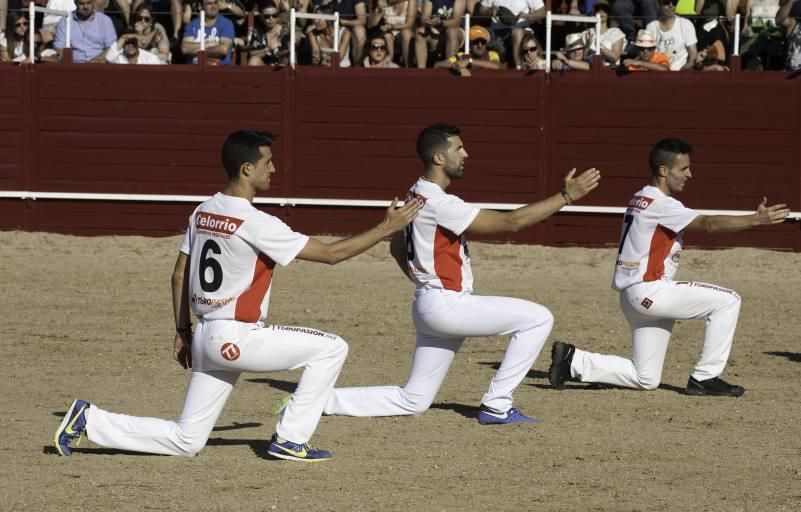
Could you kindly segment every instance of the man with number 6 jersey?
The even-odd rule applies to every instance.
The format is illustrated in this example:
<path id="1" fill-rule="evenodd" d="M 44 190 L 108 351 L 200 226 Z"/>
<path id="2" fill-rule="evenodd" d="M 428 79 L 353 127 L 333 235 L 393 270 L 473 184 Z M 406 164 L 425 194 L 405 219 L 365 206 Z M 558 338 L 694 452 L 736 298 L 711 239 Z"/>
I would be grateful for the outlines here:
<path id="1" fill-rule="evenodd" d="M 465 233 L 481 234 L 517 231 L 544 220 L 568 204 L 583 197 L 598 185 L 600 173 L 593 168 L 574 178 L 575 169 L 567 173 L 563 190 L 543 200 L 509 212 L 482 210 L 445 191 L 452 181 L 464 176 L 464 163 L 468 156 L 456 125 L 436 124 L 423 129 L 417 140 L 417 152 L 424 164 L 424 172 L 411 189 L 409 197 L 425 203 L 421 213 L 407 228 L 404 237 L 400 232 L 393 237 L 391 248 L 393 256 L 403 272 L 416 284 L 416 290 L 412 310 L 417 336 L 409 378 L 404 387 L 395 386 L 335 388 L 325 408 L 325 414 L 357 416 L 385 416 L 421 414 L 430 407 L 458 350 L 466 337 L 511 335 L 510 343 L 498 370 L 482 400 L 478 413 L 478 421 L 483 424 L 531 423 L 538 420 L 526 416 L 512 405 L 512 393 L 526 375 L 551 332 L 554 316 L 543 306 L 522 299 L 473 295 L 473 279 Z"/>
<path id="2" fill-rule="evenodd" d="M 784 204 L 767 207 L 765 197 L 754 214 L 741 216 L 705 215 L 686 207 L 673 196 L 681 192 L 692 175 L 690 168 L 691 146 L 680 139 L 665 139 L 658 142 L 650 152 L 651 183 L 634 194 L 625 213 L 612 287 L 620 293 L 620 306 L 632 332 L 633 356 L 631 360 L 616 356 L 588 352 L 557 340 L 552 347 L 552 363 L 549 370 L 550 384 L 559 387 L 567 380 L 576 378 L 583 382 L 603 383 L 637 389 L 654 389 L 660 384 L 663 365 L 674 322 L 681 319 L 703 319 L 705 323 L 704 341 L 700 356 L 687 384 L 686 393 L 693 395 L 741 396 L 744 392 L 744 387 L 730 384 L 721 379 L 730 351 L 742 300 L 733 290 L 702 282 L 675 281 L 685 230 L 715 233 L 737 232 L 761 225 L 780 224 L 790 213 Z"/>
<path id="3" fill-rule="evenodd" d="M 71 455 L 70 444 L 86 433 L 90 441 L 102 446 L 140 452 L 170 455 L 193 455 L 202 450 L 241 372 L 267 372 L 304 368 L 296 390 L 287 403 L 266 451 L 273 457 L 292 461 L 319 462 L 331 459 L 331 453 L 308 444 L 348 353 L 347 343 L 338 336 L 306 327 L 265 325 L 275 265 L 285 266 L 295 259 L 334 264 L 364 252 L 389 235 L 404 228 L 418 213 L 422 204 L 410 200 L 400 209 L 395 198 L 382 223 L 363 233 L 327 244 L 293 231 L 280 220 L 253 207 L 255 193 L 267 190 L 274 170 L 271 148 L 273 136 L 266 132 L 240 131 L 230 134 L 222 148 L 222 161 L 230 180 L 224 190 L 201 204 L 191 216 L 172 277 L 173 305 L 176 327 L 173 358 L 192 371 L 182 414 L 177 422 L 110 413 L 82 400 L 75 400 L 55 434 L 55 446 L 61 455 Z M 199 321 L 193 337 L 190 320 L 190 308 Z"/>

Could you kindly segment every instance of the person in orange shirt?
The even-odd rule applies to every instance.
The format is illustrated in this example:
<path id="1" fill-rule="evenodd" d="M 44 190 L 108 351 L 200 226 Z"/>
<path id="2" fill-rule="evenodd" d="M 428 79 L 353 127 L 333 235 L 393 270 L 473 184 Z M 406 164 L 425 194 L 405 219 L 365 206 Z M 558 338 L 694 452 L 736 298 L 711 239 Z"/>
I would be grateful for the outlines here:
<path id="1" fill-rule="evenodd" d="M 656 44 L 654 38 L 651 33 L 642 29 L 638 31 L 634 45 L 638 50 L 638 56 L 635 58 L 628 58 L 623 60 L 623 65 L 630 71 L 670 71 L 670 65 L 669 56 L 656 51 Z"/>

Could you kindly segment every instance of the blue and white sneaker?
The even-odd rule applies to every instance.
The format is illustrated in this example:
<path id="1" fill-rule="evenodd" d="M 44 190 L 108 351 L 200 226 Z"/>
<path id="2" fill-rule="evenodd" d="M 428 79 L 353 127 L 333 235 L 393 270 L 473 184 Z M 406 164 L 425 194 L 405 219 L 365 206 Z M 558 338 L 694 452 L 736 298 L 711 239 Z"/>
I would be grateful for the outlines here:
<path id="1" fill-rule="evenodd" d="M 515 407 L 513 407 L 506 411 L 501 413 L 491 409 L 481 403 L 477 417 L 479 423 L 485 425 L 503 424 L 524 423 L 537 423 L 540 421 L 536 418 L 525 416 L 520 410 Z"/>
<path id="2" fill-rule="evenodd" d="M 328 451 L 312 447 L 307 443 L 299 444 L 288 441 L 281 443 L 278 442 L 276 434 L 273 434 L 268 450 L 268 454 L 274 457 L 286 460 L 311 463 L 329 461 L 332 457 L 332 453 Z"/>
<path id="3" fill-rule="evenodd" d="M 63 456 L 71 456 L 70 442 L 75 441 L 76 446 L 80 443 L 86 427 L 86 421 L 85 412 L 91 405 L 87 402 L 82 400 L 76 399 L 72 403 L 54 436 L 54 444 L 59 454 Z"/>

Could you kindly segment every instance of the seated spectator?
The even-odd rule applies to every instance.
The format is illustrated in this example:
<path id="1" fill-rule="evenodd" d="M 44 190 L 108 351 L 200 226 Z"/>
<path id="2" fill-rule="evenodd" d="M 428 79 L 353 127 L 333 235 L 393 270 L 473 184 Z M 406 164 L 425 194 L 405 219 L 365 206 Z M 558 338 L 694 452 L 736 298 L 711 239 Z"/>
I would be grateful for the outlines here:
<path id="1" fill-rule="evenodd" d="M 547 63 L 543 56 L 543 51 L 541 46 L 533 33 L 526 33 L 523 38 L 520 45 L 520 60 L 521 64 L 518 69 L 530 71 L 543 70 L 547 68 Z"/>
<path id="2" fill-rule="evenodd" d="M 360 65 L 363 51 L 366 41 L 367 6 L 364 0 L 333 0 L 332 4 L 335 13 L 339 13 L 340 19 L 340 26 L 346 29 L 350 34 L 352 43 L 351 48 L 352 65 Z"/>
<path id="3" fill-rule="evenodd" d="M 634 18 L 636 14 L 644 26 L 657 19 L 659 12 L 659 0 L 615 0 L 613 4 L 612 13 L 613 18 L 617 20 L 621 30 L 625 33 L 627 39 L 631 41 L 635 39 L 636 28 Z"/>
<path id="4" fill-rule="evenodd" d="M 617 66 L 625 48 L 626 38 L 624 33 L 618 27 L 608 27 L 609 20 L 610 6 L 607 0 L 598 0 L 594 3 L 592 14 L 600 16 L 601 23 L 600 30 L 600 51 L 604 58 L 604 62 L 606 66 Z M 583 36 L 589 48 L 594 48 L 595 34 L 595 27 L 592 27 L 583 32 Z"/>
<path id="5" fill-rule="evenodd" d="M 697 40 L 695 28 L 689 20 L 675 14 L 675 8 L 678 0 L 661 0 L 661 9 L 659 19 L 649 23 L 646 29 L 654 36 L 658 51 L 665 54 L 669 57 L 672 71 L 692 69 L 697 57 Z"/>
<path id="6" fill-rule="evenodd" d="M 287 65 L 289 57 L 289 33 L 287 25 L 281 22 L 278 6 L 271 0 L 260 0 L 259 5 L 259 13 L 256 17 L 248 44 L 249 54 L 248 66 L 262 66 L 266 65 L 275 66 Z"/>
<path id="7" fill-rule="evenodd" d="M 779 10 L 775 16 L 776 26 L 783 27 L 786 38 L 786 46 L 785 69 L 788 71 L 797 71 L 801 70 L 801 1 L 797 0 L 782 0 Z"/>
<path id="8" fill-rule="evenodd" d="M 489 50 L 487 46 L 490 39 L 489 31 L 485 28 L 480 26 L 474 26 L 470 28 L 470 55 L 465 55 L 462 51 L 456 55 L 436 63 L 434 68 L 449 68 L 463 76 L 471 76 L 470 68 L 501 69 L 503 64 L 498 53 L 492 50 Z"/>
<path id="9" fill-rule="evenodd" d="M 538 22 L 545 18 L 546 8 L 542 0 L 481 0 L 479 14 L 483 16 L 492 16 L 492 21 L 490 27 L 494 34 L 498 43 L 503 44 L 503 49 L 507 49 L 513 57 L 512 61 L 515 67 L 521 66 L 520 53 L 520 44 L 524 35 L 534 23 Z M 495 50 L 501 50 L 496 45 Z"/>
<path id="10" fill-rule="evenodd" d="M 721 41 L 715 41 L 714 44 L 698 52 L 693 68 L 693 69 L 701 71 L 729 71 L 730 69 L 726 61 L 726 51 Z"/>
<path id="11" fill-rule="evenodd" d="M 420 23 L 415 36 L 415 55 L 418 68 L 427 68 L 429 59 L 436 59 L 442 54 L 447 59 L 455 55 L 463 43 L 464 39 L 464 32 L 461 26 L 465 10 L 465 0 L 424 0 L 420 18 Z"/>
<path id="12" fill-rule="evenodd" d="M 76 9 L 71 13 L 72 19 L 70 33 L 73 62 L 78 63 L 96 62 L 100 63 L 105 62 L 105 51 L 117 42 L 117 36 L 110 18 L 104 14 L 95 11 L 95 3 L 91 0 L 75 0 Z M 62 18 L 57 24 L 54 42 L 54 47 L 58 53 L 59 60 L 63 60 L 63 50 L 66 46 L 66 18 Z"/>
<path id="13" fill-rule="evenodd" d="M 379 29 L 385 33 L 389 60 L 394 61 L 395 53 L 398 40 L 400 40 L 400 63 L 409 68 L 409 54 L 412 40 L 414 36 L 413 29 L 417 12 L 417 0 L 378 0 L 376 8 L 370 13 L 367 23 L 367 29 Z"/>
<path id="14" fill-rule="evenodd" d="M 156 22 L 153 16 L 150 4 L 142 1 L 134 11 L 133 20 L 133 26 L 137 37 L 139 41 L 139 49 L 155 54 L 165 65 L 170 59 L 170 41 L 166 30 L 161 24 Z"/>
<path id="15" fill-rule="evenodd" d="M 311 60 L 313 65 L 330 66 L 330 54 L 334 49 L 334 26 L 332 22 L 321 19 L 314 19 L 307 34 L 312 54 Z M 351 40 L 351 36 L 350 31 L 340 26 L 340 38 L 338 51 L 340 58 L 339 67 L 350 67 L 349 49 Z M 329 4 L 328 6 L 316 7 L 314 12 L 322 14 L 331 14 L 334 8 Z"/>
<path id="16" fill-rule="evenodd" d="M 633 58 L 625 58 L 622 63 L 628 71 L 670 71 L 670 61 L 667 55 L 661 53 L 656 50 L 656 43 L 652 34 L 646 30 L 642 29 L 638 31 L 634 45 L 637 49 L 637 56 Z"/>
<path id="17" fill-rule="evenodd" d="M 219 5 L 218 0 L 203 0 L 203 7 L 205 11 L 205 52 L 209 58 L 208 62 L 224 65 L 232 64 L 232 53 L 233 41 L 235 36 L 233 23 L 228 19 L 219 15 Z M 197 63 L 197 55 L 200 51 L 200 18 L 196 18 L 187 25 L 181 45 L 181 50 L 191 63 Z"/>
<path id="18" fill-rule="evenodd" d="M 134 13 L 142 3 L 147 2 L 150 4 L 150 11 L 156 21 L 166 29 L 168 28 L 172 31 L 168 33 L 174 42 L 180 40 L 181 28 L 186 25 L 191 21 L 191 17 L 184 20 L 184 9 L 188 7 L 192 9 L 189 5 L 193 0 L 187 0 L 185 3 L 181 0 L 131 0 L 131 9 Z M 201 9 L 200 0 L 196 1 L 197 8 L 196 13 Z"/>
<path id="19" fill-rule="evenodd" d="M 106 62 L 113 64 L 144 64 L 153 65 L 166 64 L 158 56 L 151 52 L 140 48 L 140 39 L 134 30 L 129 30 L 124 33 L 115 44 L 108 49 L 105 56 Z"/>
<path id="20" fill-rule="evenodd" d="M 13 62 L 17 63 L 26 62 L 30 62 L 29 47 L 29 31 L 31 29 L 27 13 L 11 11 L 7 16 L 7 24 L 5 32 L 0 32 L 0 62 Z"/>
<path id="21" fill-rule="evenodd" d="M 552 68 L 557 71 L 590 70 L 592 59 L 591 53 L 587 51 L 587 46 L 582 33 L 567 34 L 564 51 L 555 53 L 555 60 L 552 61 Z"/>
<path id="22" fill-rule="evenodd" d="M 367 56 L 364 59 L 363 64 L 365 68 L 398 68 L 399 66 L 392 61 L 389 56 L 388 44 L 383 33 L 375 33 L 368 40 Z"/>
<path id="23" fill-rule="evenodd" d="M 47 44 L 52 42 L 55 36 L 56 26 L 63 17 L 62 15 L 50 14 L 49 13 L 44 15 L 40 32 L 43 44 Z M 47 9 L 58 11 L 73 12 L 76 8 L 74 0 L 48 0 L 46 6 Z"/>

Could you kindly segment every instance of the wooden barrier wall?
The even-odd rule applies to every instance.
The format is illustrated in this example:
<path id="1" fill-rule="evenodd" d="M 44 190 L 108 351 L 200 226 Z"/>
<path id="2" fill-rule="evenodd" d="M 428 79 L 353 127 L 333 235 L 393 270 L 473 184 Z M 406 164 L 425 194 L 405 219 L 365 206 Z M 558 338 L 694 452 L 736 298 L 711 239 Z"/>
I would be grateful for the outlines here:
<path id="1" fill-rule="evenodd" d="M 346 199 L 388 199 L 401 195 L 422 171 L 413 146 L 421 127 L 442 120 L 460 125 L 469 156 L 465 177 L 449 189 L 472 202 L 525 203 L 556 193 L 568 168 L 598 167 L 604 174 L 602 186 L 582 204 L 620 207 L 648 179 L 647 154 L 653 143 L 661 137 L 680 136 L 693 144 L 693 179 L 679 199 L 694 209 L 754 210 L 763 195 L 801 211 L 801 82 L 776 73 L 639 73 L 619 76 L 612 72 L 525 75 L 514 71 L 478 72 L 466 80 L 438 70 L 385 70 L 301 68 L 295 71 L 192 66 L 146 67 L 95 65 L 57 66 L 20 66 L 0 65 L 0 190 L 11 191 L 212 195 L 226 180 L 219 159 L 219 148 L 229 131 L 246 128 L 271 130 L 280 136 L 274 149 L 278 171 L 268 195 L 279 197 Z M 182 203 L 0 199 L 0 229 L 38 230 L 78 234 L 174 234 L 182 231 L 194 204 Z M 527 243 L 604 245 L 618 242 L 620 216 L 563 213 L 521 234 L 494 238 Z M 327 207 L 266 207 L 297 229 L 311 234 L 345 234 L 364 228 L 383 217 L 382 209 Z M 801 231 L 796 223 L 731 235 L 688 237 L 689 244 L 712 247 L 749 246 L 801 250 Z"/>

